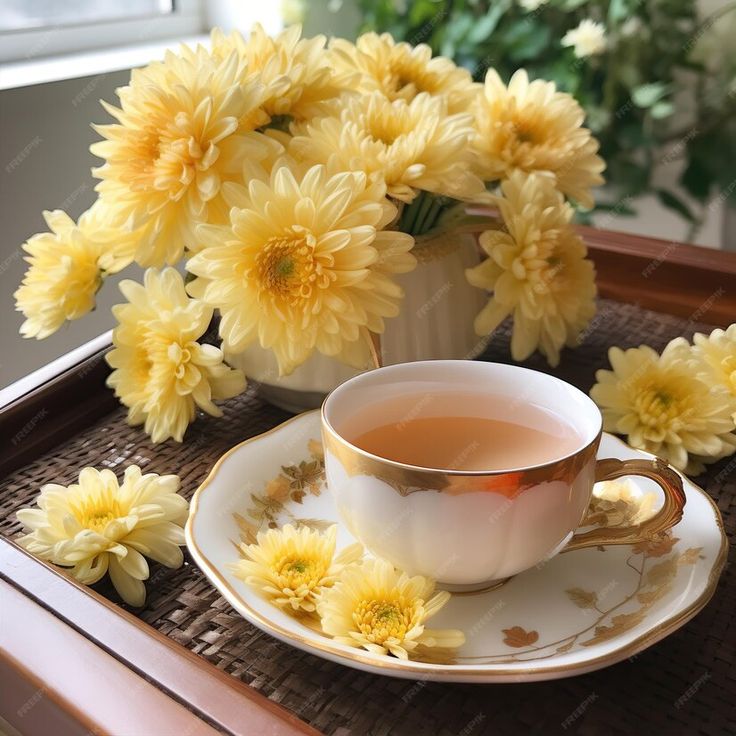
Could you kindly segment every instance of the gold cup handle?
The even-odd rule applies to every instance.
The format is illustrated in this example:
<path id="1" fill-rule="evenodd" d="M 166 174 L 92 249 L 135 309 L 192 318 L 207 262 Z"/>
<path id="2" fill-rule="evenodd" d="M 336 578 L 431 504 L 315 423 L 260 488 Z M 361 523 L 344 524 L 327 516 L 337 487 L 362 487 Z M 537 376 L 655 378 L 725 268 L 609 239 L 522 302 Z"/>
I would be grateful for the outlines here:
<path id="1" fill-rule="evenodd" d="M 658 458 L 651 460 L 635 459 L 623 460 L 612 458 L 598 460 L 596 466 L 596 482 L 611 480 L 628 475 L 637 475 L 652 479 L 661 487 L 664 493 L 664 505 L 655 515 L 634 526 L 605 527 L 574 534 L 570 541 L 563 550 L 565 552 L 594 546 L 607 545 L 633 544 L 654 539 L 677 524 L 681 520 L 686 500 L 681 478 L 671 467 Z"/>

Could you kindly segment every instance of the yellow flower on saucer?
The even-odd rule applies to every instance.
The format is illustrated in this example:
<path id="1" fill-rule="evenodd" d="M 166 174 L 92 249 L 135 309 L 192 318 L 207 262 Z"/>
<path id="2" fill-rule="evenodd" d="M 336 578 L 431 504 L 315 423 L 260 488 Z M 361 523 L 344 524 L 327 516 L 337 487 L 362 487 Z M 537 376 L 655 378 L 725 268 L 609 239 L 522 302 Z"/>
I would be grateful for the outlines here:
<path id="1" fill-rule="evenodd" d="M 330 115 L 315 119 L 294 128 L 294 136 L 289 145 L 289 152 L 298 160 L 313 164 L 332 162 L 337 169 L 359 171 L 380 176 L 385 183 L 389 196 L 410 203 L 421 189 L 457 199 L 474 199 L 485 193 L 484 185 L 473 172 L 469 141 L 472 131 L 470 114 L 447 115 L 445 99 L 432 97 L 425 93 L 419 94 L 409 102 L 402 99 L 390 100 L 379 92 L 344 98 L 343 104 Z"/>
<path id="2" fill-rule="evenodd" d="M 713 330 L 710 335 L 695 333 L 693 340 L 693 352 L 707 367 L 713 382 L 726 388 L 736 400 L 736 323 L 724 330 L 720 329 Z M 736 410 L 732 418 L 736 421 Z"/>
<path id="3" fill-rule="evenodd" d="M 322 35 L 307 39 L 300 39 L 301 27 L 293 24 L 273 39 L 267 35 L 260 24 L 254 24 L 247 39 L 236 31 L 226 35 L 219 29 L 214 29 L 211 34 L 212 54 L 219 58 L 225 58 L 234 51 L 244 63 L 243 71 L 244 79 L 255 78 L 264 86 L 263 110 L 270 116 L 288 116 L 296 120 L 309 118 L 323 111 L 326 104 L 354 85 L 357 74 L 335 70 L 325 49 L 326 38 Z"/>
<path id="4" fill-rule="evenodd" d="M 396 43 L 390 34 L 369 32 L 360 36 L 354 44 L 343 39 L 333 39 L 329 45 L 336 67 L 356 71 L 360 74 L 356 89 L 362 93 L 379 91 L 391 100 L 400 99 L 410 101 L 422 92 L 445 98 L 449 114 L 466 112 L 482 86 L 474 82 L 466 69 L 459 67 L 450 59 L 443 57 L 432 58 L 431 48 L 425 44 L 411 45 L 405 42 Z"/>
<path id="5" fill-rule="evenodd" d="M 486 76 L 484 94 L 479 96 L 475 111 L 476 136 L 474 142 L 480 172 L 484 179 L 491 180 L 506 178 L 514 171 L 535 172 L 547 172 L 554 176 L 558 189 L 588 209 L 594 204 L 590 189 L 604 182 L 601 174 L 605 167 L 603 160 L 597 155 L 598 143 L 583 125 L 584 111 L 571 95 L 557 91 L 554 83 L 537 80 L 530 82 L 525 71 L 521 69 L 513 75 L 508 86 L 504 85 L 496 71 L 491 69 Z"/>
<path id="6" fill-rule="evenodd" d="M 350 545 L 335 557 L 337 525 L 330 526 L 324 534 L 304 526 L 297 529 L 290 523 L 279 529 L 273 529 L 257 534 L 257 544 L 241 544 L 240 548 L 245 558 L 233 564 L 231 568 L 236 576 L 258 589 L 259 593 L 279 607 L 291 613 L 299 612 L 314 613 L 319 596 L 332 585 L 345 567 L 359 560 L 363 552 L 361 544 Z"/>
<path id="7" fill-rule="evenodd" d="M 452 648 L 461 646 L 466 639 L 460 630 L 434 630 L 425 628 L 426 621 L 438 612 L 451 597 L 447 591 L 434 592 L 434 582 L 421 576 L 409 577 L 406 573 L 398 572 L 387 560 L 371 559 L 345 569 L 336 583 L 322 595 L 318 605 L 323 630 L 337 641 L 352 647 L 360 647 L 377 654 L 392 654 L 401 659 L 407 659 L 417 646 Z"/>
<path id="8" fill-rule="evenodd" d="M 661 355 L 648 346 L 625 350 L 615 347 L 608 350 L 612 370 L 599 370 L 596 375 L 597 382 L 589 393 L 602 411 L 605 430 L 625 435 L 632 446 L 659 456 L 680 470 L 690 473 L 701 472 L 704 465 L 731 454 L 736 450 L 736 433 L 732 416 L 736 402 L 726 389 L 713 383 L 703 371 L 687 342 L 680 338 L 670 342 Z"/>
<path id="9" fill-rule="evenodd" d="M 137 236 L 136 261 L 142 266 L 172 264 L 182 257 L 185 247 L 194 247 L 196 225 L 203 222 L 227 222 L 228 209 L 221 196 L 222 182 L 241 179 L 243 161 L 250 157 L 265 158 L 264 149 L 281 146 L 255 129 L 269 120 L 262 108 L 264 89 L 257 79 L 243 79 L 243 63 L 234 52 L 221 60 L 200 47 L 193 51 L 184 45 L 178 55 L 168 51 L 164 60 L 132 71 L 129 85 L 119 90 L 120 108 L 103 103 L 106 110 L 119 122 L 94 127 L 106 140 L 94 144 L 90 150 L 106 163 L 93 171 L 102 181 L 96 186 L 107 206 L 115 208 L 118 221 L 131 225 Z"/>
<path id="10" fill-rule="evenodd" d="M 539 348 L 552 366 L 559 364 L 561 347 L 575 345 L 577 337 L 595 314 L 595 274 L 592 262 L 587 259 L 585 246 L 571 225 L 572 209 L 564 202 L 551 177 L 516 172 L 502 184 L 503 197 L 497 198 L 497 205 L 501 212 L 505 226 L 505 230 L 489 230 L 480 235 L 480 244 L 490 258 L 466 272 L 470 284 L 494 292 L 488 304 L 476 317 L 475 328 L 479 335 L 491 334 L 507 316 L 513 315 L 511 350 L 514 360 L 522 361 Z"/>
<path id="11" fill-rule="evenodd" d="M 412 270 L 416 259 L 409 253 L 414 241 L 408 234 L 382 230 L 396 217 L 396 208 L 384 198 L 385 190 L 380 181 L 369 182 L 363 172 L 344 172 L 330 177 L 323 166 L 314 166 L 298 179 L 285 164 L 275 168 L 268 182 L 254 180 L 238 200 L 241 206 L 233 208 L 231 227 L 201 227 L 199 236 L 206 247 L 187 263 L 187 270 L 199 277 L 188 286 L 190 293 L 221 312 L 220 332 L 226 352 L 237 353 L 255 341 L 275 352 L 282 373 L 289 373 L 315 350 L 364 367 L 369 355 L 368 330 L 379 334 L 384 328 L 384 319 L 397 315 L 402 292 L 391 275 Z"/>
<path id="12" fill-rule="evenodd" d="M 56 331 L 68 320 L 78 319 L 94 308 L 96 294 L 106 274 L 117 272 L 131 262 L 131 234 L 120 228 L 111 227 L 105 217 L 103 207 L 98 203 L 82 215 L 76 224 L 67 214 L 59 210 L 44 212 L 44 217 L 51 232 L 34 235 L 22 246 L 29 255 L 26 259 L 30 265 L 19 288 L 15 293 L 16 307 L 27 318 L 19 330 L 24 337 L 43 339 Z"/>
<path id="13" fill-rule="evenodd" d="M 196 342 L 206 331 L 212 318 L 212 308 L 187 296 L 181 275 L 171 267 L 159 272 L 151 268 L 145 272 L 144 285 L 128 280 L 121 282 L 120 289 L 130 303 L 113 306 L 113 313 L 119 323 L 113 332 L 114 349 L 105 357 L 114 371 L 107 380 L 123 404 L 129 407 L 128 420 L 131 425 L 145 423 L 145 429 L 155 444 L 171 437 L 181 442 L 186 429 L 199 408 L 213 416 L 222 416 L 221 410 L 213 403 L 213 399 L 225 399 L 239 394 L 246 387 L 243 373 L 224 364 L 221 350 L 211 345 Z"/>
<path id="14" fill-rule="evenodd" d="M 109 572 L 112 583 L 125 602 L 134 606 L 142 606 L 145 601 L 145 587 L 142 581 L 148 578 L 149 568 L 144 556 L 171 568 L 178 568 L 184 562 L 180 546 L 184 544 L 183 524 L 187 517 L 188 502 L 178 494 L 179 478 L 173 475 L 142 474 L 140 468 L 134 465 L 127 468 L 121 485 L 112 470 L 87 467 L 80 472 L 78 482 L 67 487 L 59 484 L 45 484 L 36 502 L 39 508 L 24 508 L 17 513 L 18 520 L 30 531 L 18 540 L 22 546 L 37 557 L 63 567 L 79 582 L 90 585 L 98 581 Z"/>

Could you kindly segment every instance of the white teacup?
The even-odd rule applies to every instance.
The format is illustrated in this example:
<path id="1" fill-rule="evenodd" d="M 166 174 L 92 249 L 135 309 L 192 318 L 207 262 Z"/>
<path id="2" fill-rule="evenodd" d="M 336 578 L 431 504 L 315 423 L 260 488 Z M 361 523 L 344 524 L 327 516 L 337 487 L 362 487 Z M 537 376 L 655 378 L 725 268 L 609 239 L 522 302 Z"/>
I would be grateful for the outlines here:
<path id="1" fill-rule="evenodd" d="M 520 367 L 476 361 L 448 360 L 398 364 L 361 374 L 340 385 L 327 397 L 321 409 L 327 481 L 341 516 L 350 532 L 370 550 L 407 572 L 431 577 L 448 587 L 473 589 L 504 579 L 536 565 L 559 551 L 606 544 L 631 544 L 656 537 L 679 522 L 685 502 L 680 476 L 661 460 L 595 460 L 603 426 L 600 412 L 592 400 L 578 389 L 552 376 Z M 406 421 L 406 410 L 396 401 L 396 416 L 386 415 L 393 403 L 381 404 L 381 412 L 364 411 L 366 407 L 403 395 L 444 395 L 453 391 L 507 397 L 519 404 L 531 403 L 557 415 L 575 429 L 581 441 L 574 451 L 547 463 L 506 470 L 470 471 L 414 466 L 373 455 L 352 444 L 342 432 L 355 436 L 355 416 L 366 417 L 363 432 L 389 423 Z M 576 533 L 590 503 L 594 482 L 633 474 L 655 479 L 664 492 L 665 503 L 653 517 L 634 527 L 599 528 Z M 465 402 L 444 411 L 455 416 L 480 416 L 484 402 Z M 442 411 L 441 402 L 431 402 L 433 412 Z"/>

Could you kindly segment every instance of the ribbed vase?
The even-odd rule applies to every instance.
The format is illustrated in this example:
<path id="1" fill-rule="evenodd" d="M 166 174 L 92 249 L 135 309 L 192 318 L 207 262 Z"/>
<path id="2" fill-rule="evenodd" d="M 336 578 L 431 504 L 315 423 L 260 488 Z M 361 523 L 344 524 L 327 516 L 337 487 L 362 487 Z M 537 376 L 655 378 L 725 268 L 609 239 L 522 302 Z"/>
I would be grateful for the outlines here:
<path id="1" fill-rule="evenodd" d="M 438 236 L 415 251 L 420 261 L 414 271 L 396 277 L 405 292 L 399 316 L 386 321 L 386 330 L 381 336 L 381 356 L 384 365 L 420 360 L 473 358 L 483 350 L 484 342 L 474 333 L 473 320 L 487 300 L 487 294 L 467 283 L 464 270 L 478 264 L 480 257 L 473 235 L 449 234 Z M 273 353 L 254 344 L 240 354 L 228 356 L 229 363 L 244 370 L 248 379 L 259 383 L 259 393 L 265 400 L 289 411 L 298 412 L 318 407 L 328 392 L 357 373 L 356 369 L 317 353 L 287 376 L 279 376 L 277 363 Z"/>

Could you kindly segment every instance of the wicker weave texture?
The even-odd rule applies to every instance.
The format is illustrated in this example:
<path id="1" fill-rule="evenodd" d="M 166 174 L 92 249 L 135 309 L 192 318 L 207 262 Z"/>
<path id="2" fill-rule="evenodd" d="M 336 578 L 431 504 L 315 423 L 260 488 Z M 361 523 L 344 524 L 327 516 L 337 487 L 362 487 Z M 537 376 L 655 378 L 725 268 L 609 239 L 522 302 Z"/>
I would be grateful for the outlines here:
<path id="1" fill-rule="evenodd" d="M 337 665 L 279 642 L 236 615 L 193 563 L 174 571 L 154 566 L 148 585 L 148 600 L 139 617 L 176 641 L 259 690 L 326 734 L 414 735 L 419 734 L 457 735 L 538 733 L 617 734 L 736 734 L 736 573 L 729 563 L 714 597 L 705 610 L 679 631 L 631 660 L 588 675 L 551 682 L 508 685 L 466 685 L 406 681 L 376 676 Z M 150 471 L 180 474 L 184 495 L 190 497 L 217 458 L 233 445 L 281 422 L 289 415 L 260 401 L 252 392 L 226 403 L 224 419 L 200 418 L 190 429 L 185 444 L 167 443 L 153 447 L 140 429 L 127 427 L 123 409 L 117 410 L 0 483 L 0 532 L 13 538 L 19 530 L 14 511 L 32 502 L 41 485 L 48 482 L 72 483 L 82 466 L 110 467 L 120 474 L 126 465 L 136 463 Z M 703 325 L 604 300 L 595 321 L 576 351 L 566 351 L 555 374 L 587 391 L 593 383 L 596 369 L 607 366 L 606 352 L 609 345 L 628 347 L 646 343 L 660 350 L 675 335 L 689 336 Z M 717 501 L 730 539 L 736 529 L 736 461 L 715 464 L 697 481 Z M 500 330 L 484 354 L 485 359 L 508 362 L 509 331 Z M 526 366 L 549 371 L 543 361 L 534 358 Z M 100 590 L 115 600 L 115 592 L 107 585 Z"/>

